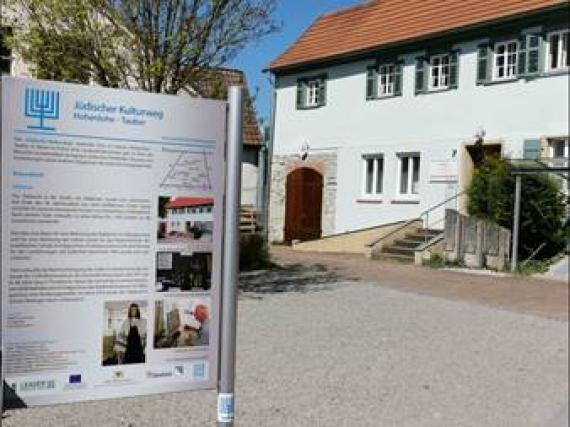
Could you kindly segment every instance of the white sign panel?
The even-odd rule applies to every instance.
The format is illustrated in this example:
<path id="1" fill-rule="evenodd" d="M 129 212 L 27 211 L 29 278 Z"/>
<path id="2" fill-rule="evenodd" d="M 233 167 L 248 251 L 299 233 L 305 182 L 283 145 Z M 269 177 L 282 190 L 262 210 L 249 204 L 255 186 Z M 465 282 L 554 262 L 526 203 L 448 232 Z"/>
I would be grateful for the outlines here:
<path id="1" fill-rule="evenodd" d="M 226 102 L 221 102 L 24 79 L 2 78 L 2 336 L 2 372 L 5 406 L 19 403 L 34 405 L 215 387 L 217 380 L 221 233 Z"/>
<path id="2" fill-rule="evenodd" d="M 450 160 L 433 160 L 430 162 L 429 177 L 429 182 L 454 182 L 458 180 L 458 176 L 457 159 L 452 159 Z"/>

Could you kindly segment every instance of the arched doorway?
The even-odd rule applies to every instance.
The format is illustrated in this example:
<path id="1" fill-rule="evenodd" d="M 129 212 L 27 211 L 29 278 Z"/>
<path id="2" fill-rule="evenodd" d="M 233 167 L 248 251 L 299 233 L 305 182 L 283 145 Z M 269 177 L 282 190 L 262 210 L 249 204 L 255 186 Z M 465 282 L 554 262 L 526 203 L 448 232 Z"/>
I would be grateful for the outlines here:
<path id="1" fill-rule="evenodd" d="M 287 176 L 286 187 L 285 216 L 284 241 L 289 243 L 294 240 L 299 240 L 303 241 L 317 239 L 321 237 L 322 200 L 323 178 L 319 172 L 309 168 L 298 168 L 293 171 Z"/>

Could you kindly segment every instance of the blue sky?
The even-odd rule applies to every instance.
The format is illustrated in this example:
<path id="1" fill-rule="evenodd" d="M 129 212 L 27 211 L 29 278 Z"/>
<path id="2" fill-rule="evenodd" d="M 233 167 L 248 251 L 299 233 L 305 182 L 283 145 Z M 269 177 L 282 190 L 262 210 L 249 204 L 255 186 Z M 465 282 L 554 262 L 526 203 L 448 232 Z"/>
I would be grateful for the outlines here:
<path id="1" fill-rule="evenodd" d="M 248 46 L 229 66 L 243 70 L 246 74 L 250 90 L 254 93 L 258 87 L 256 102 L 259 117 L 267 120 L 269 116 L 271 88 L 268 74 L 262 73 L 262 69 L 266 68 L 269 62 L 275 58 L 294 42 L 313 21 L 321 14 L 357 4 L 362 1 L 356 0 L 281 0 L 275 15 L 275 20 L 282 23 L 281 32 L 268 36 L 258 43 Z"/>

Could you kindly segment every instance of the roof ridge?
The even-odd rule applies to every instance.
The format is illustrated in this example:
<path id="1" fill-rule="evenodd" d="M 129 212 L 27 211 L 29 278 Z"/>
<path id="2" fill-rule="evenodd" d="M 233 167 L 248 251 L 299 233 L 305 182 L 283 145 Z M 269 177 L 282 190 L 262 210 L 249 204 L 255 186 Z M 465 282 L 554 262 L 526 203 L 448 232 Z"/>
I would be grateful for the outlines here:
<path id="1" fill-rule="evenodd" d="M 354 5 L 342 7 L 342 8 L 324 13 L 319 16 L 321 17 L 331 17 L 342 14 L 354 11 L 354 10 L 366 8 L 377 5 L 381 0 L 369 0 L 365 2 L 367 3 L 362 3 Z"/>

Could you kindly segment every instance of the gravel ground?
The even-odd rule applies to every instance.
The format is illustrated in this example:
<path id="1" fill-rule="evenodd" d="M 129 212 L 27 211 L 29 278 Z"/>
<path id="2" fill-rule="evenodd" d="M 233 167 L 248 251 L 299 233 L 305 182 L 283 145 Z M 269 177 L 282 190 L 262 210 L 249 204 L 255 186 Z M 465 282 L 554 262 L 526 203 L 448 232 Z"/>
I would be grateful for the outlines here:
<path id="1" fill-rule="evenodd" d="M 463 426 L 502 427 L 545 426 L 563 411 L 568 397 L 568 323 L 455 301 L 397 291 L 372 284 L 318 280 L 319 285 L 291 286 L 292 281 L 285 276 L 281 287 L 242 294 L 239 304 L 237 398 L 237 426 L 308 426 L 459 427 Z M 214 426 L 216 394 L 208 391 L 44 407 L 8 412 L 2 427 L 23 426 Z"/>

